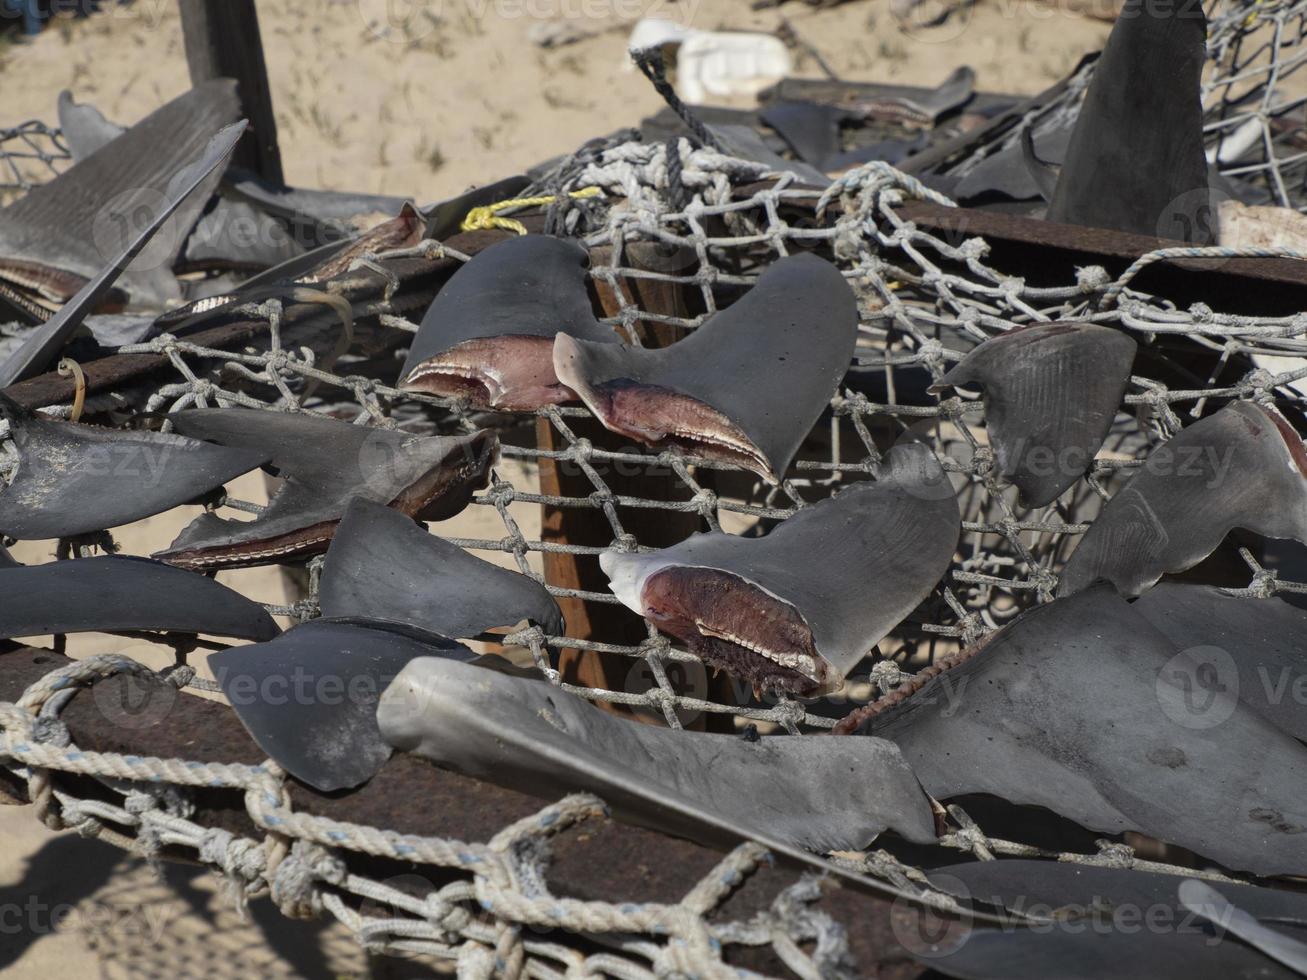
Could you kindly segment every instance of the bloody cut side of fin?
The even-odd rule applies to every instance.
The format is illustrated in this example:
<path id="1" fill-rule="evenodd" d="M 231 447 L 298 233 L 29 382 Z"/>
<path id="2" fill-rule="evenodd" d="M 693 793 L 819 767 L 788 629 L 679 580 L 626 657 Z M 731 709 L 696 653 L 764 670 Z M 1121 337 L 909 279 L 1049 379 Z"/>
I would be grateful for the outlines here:
<path id="1" fill-rule="evenodd" d="M 814 425 L 822 416 L 853 358 L 859 317 L 856 296 L 837 268 L 818 256 L 802 252 L 773 262 L 745 295 L 707 320 L 689 336 L 665 348 L 651 349 L 610 343 L 600 344 L 560 333 L 554 344 L 554 369 L 560 381 L 576 392 L 607 428 L 654 447 L 678 446 L 706 457 L 731 461 L 772 482 L 779 482 Z"/>
<path id="2" fill-rule="evenodd" d="M 675 447 L 695 456 L 733 464 L 772 480 L 771 467 L 760 449 L 727 417 L 702 401 L 660 385 L 641 383 L 624 377 L 592 386 L 582 376 L 568 374 L 568 379 L 579 395 L 609 429 L 655 448 Z M 559 358 L 578 357 L 574 340 L 561 334 L 555 341 Z"/>
<path id="3" fill-rule="evenodd" d="M 575 401 L 576 394 L 558 381 L 552 366 L 554 340 L 544 337 L 513 335 L 468 340 L 422 362 L 405 380 L 404 389 L 467 402 L 473 405 L 512 411 L 531 411 L 542 406 Z"/>
<path id="4" fill-rule="evenodd" d="M 960 517 L 952 486 L 933 453 L 920 443 L 895 446 L 876 468 L 876 480 L 853 483 L 834 496 L 801 509 L 762 538 L 746 538 L 717 531 L 695 535 L 672 547 L 645 553 L 606 551 L 599 558 L 611 589 L 624 605 L 689 645 L 691 651 L 762 688 L 790 691 L 806 695 L 832 689 L 930 594 L 948 568 L 960 534 Z"/>
<path id="5" fill-rule="evenodd" d="M 659 629 L 684 642 L 710 666 L 721 668 L 761 689 L 802 693 L 825 684 L 829 667 L 817 654 L 810 628 L 794 607 L 736 575 L 716 569 L 668 567 L 648 577 L 641 594 L 647 618 Z"/>
<path id="6" fill-rule="evenodd" d="M 325 551 L 346 508 L 357 497 L 395 508 L 408 516 L 425 520 L 444 520 L 462 511 L 475 491 L 485 486 L 498 450 L 498 438 L 488 430 L 456 437 L 418 436 L 319 416 L 238 409 L 193 409 L 167 416 L 179 431 L 221 444 L 261 449 L 270 456 L 269 470 L 285 479 L 265 510 L 253 521 L 224 520 L 209 512 L 200 516 L 157 558 L 192 569 L 245 566 L 295 560 Z"/>
<path id="7" fill-rule="evenodd" d="M 576 395 L 559 381 L 553 365 L 554 335 L 560 332 L 596 343 L 616 343 L 616 333 L 595 318 L 587 285 L 588 252 L 578 242 L 539 235 L 527 235 L 497 243 L 477 254 L 450 278 L 427 311 L 412 344 L 398 384 L 402 390 L 458 399 L 474 407 L 529 412 L 546 405 L 575 400 Z"/>

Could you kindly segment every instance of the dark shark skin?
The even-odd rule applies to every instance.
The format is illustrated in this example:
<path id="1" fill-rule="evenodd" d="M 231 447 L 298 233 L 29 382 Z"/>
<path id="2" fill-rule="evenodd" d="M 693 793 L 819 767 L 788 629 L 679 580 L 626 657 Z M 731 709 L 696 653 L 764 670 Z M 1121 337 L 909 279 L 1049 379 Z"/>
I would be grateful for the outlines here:
<path id="1" fill-rule="evenodd" d="M 1226 901 L 1288 944 L 1307 940 L 1307 896 L 1295 892 L 1221 881 L 1199 882 L 1176 875 L 1033 860 L 974 861 L 932 870 L 927 875 L 937 886 L 963 900 L 1050 912 L 1061 909 L 1060 925 L 1002 929 L 975 928 L 956 933 L 956 938 L 918 959 L 943 975 L 971 980 L 1009 980 L 1014 977 L 1056 977 L 1060 980 L 1097 980 L 1109 976 L 1123 980 L 1156 980 L 1161 977 L 1184 977 L 1190 980 L 1287 980 L 1299 974 L 1276 963 L 1240 933 L 1236 918 L 1220 905 Z M 1214 929 L 1200 913 L 1213 907 L 1219 921 Z"/>
<path id="2" fill-rule="evenodd" d="M 7 419 L 20 460 L 12 484 L 0 492 L 0 532 L 22 541 L 63 538 L 124 525 L 193 501 L 267 461 L 268 454 L 255 450 L 217 446 L 171 434 L 117 430 L 40 418 L 0 394 L 0 415 Z"/>
<path id="3" fill-rule="evenodd" d="M 946 373 L 936 388 L 981 386 L 984 393 L 986 423 L 1000 474 L 1018 488 L 1021 505 L 1027 508 L 1045 507 L 1078 481 L 1091 464 L 1108 433 L 1128 382 L 1137 344 L 1120 330 L 1084 323 L 1048 323 L 1013 329 L 982 343 Z"/>
<path id="4" fill-rule="evenodd" d="M 589 259 L 586 250 L 575 242 L 539 235 L 528 235 L 500 242 L 477 254 L 449 279 L 425 314 L 401 372 L 400 389 L 463 399 L 477 407 L 529 412 L 545 405 L 575 400 L 575 393 L 558 382 L 553 363 L 554 336 L 560 331 L 596 343 L 616 343 L 614 330 L 596 321 L 586 285 Z"/>
<path id="5" fill-rule="evenodd" d="M 302 256 L 305 250 L 277 221 L 247 202 L 219 198 L 213 209 L 200 218 L 187 239 L 184 253 L 187 264 L 194 266 L 244 270 L 265 270 Z"/>
<path id="6" fill-rule="evenodd" d="M 270 640 L 281 631 L 263 607 L 211 579 L 147 559 L 123 556 L 99 556 L 30 566 L 0 567 L 0 592 L 4 597 L 0 612 L 0 638 L 95 631 L 108 632 L 144 630 L 210 634 L 257 641 Z"/>
<path id="7" fill-rule="evenodd" d="M 951 485 L 931 451 L 920 444 L 905 444 L 892 449 L 874 481 L 854 483 L 831 498 L 801 510 L 762 538 L 745 538 L 718 532 L 698 534 L 668 549 L 642 554 L 607 551 L 599 558 L 611 588 L 625 605 L 688 645 L 693 653 L 764 688 L 810 693 L 837 686 L 847 673 L 932 592 L 950 564 L 960 533 L 960 516 Z"/>
<path id="8" fill-rule="evenodd" d="M 1208 686 L 1223 685 L 1260 716 L 1301 741 L 1307 741 L 1307 649 L 1303 648 L 1307 632 L 1307 612 L 1279 598 L 1239 598 L 1215 587 L 1162 581 L 1134 602 L 1132 607 L 1179 648 L 1213 655 L 1215 670 Z M 1223 651 L 1228 660 L 1210 649 Z"/>
<path id="9" fill-rule="evenodd" d="M 1196 879 L 1188 879 L 1180 884 L 1179 899 L 1182 907 L 1215 926 L 1300 976 L 1307 976 L 1307 933 L 1301 927 L 1307 924 L 1296 909 L 1292 921 L 1298 928 L 1295 936 L 1282 931 L 1284 914 L 1290 910 L 1277 907 L 1274 914 L 1279 930 L 1260 921 L 1248 911 L 1235 905 L 1210 884 Z"/>
<path id="10" fill-rule="evenodd" d="M 134 230 L 129 222 L 105 221 L 110 209 L 125 216 L 145 207 L 151 214 L 160 207 L 161 197 L 172 199 L 174 177 L 188 162 L 201 158 L 212 136 L 240 119 L 234 80 L 219 79 L 204 83 L 163 106 L 50 181 L 40 185 L 0 211 L 0 277 L 65 301 L 99 273 L 107 260 L 128 249 Z M 128 269 L 121 277 L 121 285 L 135 302 L 157 306 L 181 296 L 170 268 L 188 233 L 219 182 L 222 171 L 208 170 L 180 203 L 165 233 L 162 261 Z"/>
<path id="11" fill-rule="evenodd" d="M 301 188 L 273 184 L 250 172 L 231 167 L 223 187 L 223 196 L 231 200 L 244 200 L 265 213 L 279 219 L 295 233 L 305 247 L 312 248 L 336 238 L 350 238 L 356 230 L 355 221 L 373 215 L 397 214 L 406 202 L 405 198 L 354 192 Z"/>
<path id="12" fill-rule="evenodd" d="M 265 510 L 255 521 L 225 520 L 206 512 L 185 528 L 168 549 L 154 556 L 175 565 L 195 569 L 250 566 L 296 560 L 324 552 L 349 502 L 357 497 L 386 504 L 411 517 L 442 521 L 462 511 L 475 491 L 485 486 L 498 449 L 498 438 L 487 430 L 460 437 L 430 437 L 359 425 L 325 417 L 244 409 L 192 409 L 166 416 L 179 433 L 227 446 L 241 447 L 265 454 L 271 460 L 266 469 L 285 479 Z"/>
<path id="13" fill-rule="evenodd" d="M 548 635 L 559 636 L 566 632 L 560 608 L 542 584 L 527 576 L 495 566 L 424 530 L 422 526 L 396 510 L 364 499 L 355 499 L 346 510 L 329 547 L 320 583 L 319 606 L 324 617 L 360 617 L 404 623 L 452 638 L 473 638 L 491 628 L 512 626 L 524 619 L 542 627 Z"/>
<path id="14" fill-rule="evenodd" d="M 941 801 L 971 793 L 986 793 L 1015 804 L 1045 807 L 1091 830 L 1118 833 L 1132 830 L 1181 846 L 1236 871 L 1267 875 L 1307 873 L 1307 749 L 1226 691 L 1193 689 L 1206 667 L 1189 652 L 1181 651 L 1105 583 L 1030 611 L 981 644 L 945 664 L 926 669 L 917 681 L 843 719 L 835 731 L 875 735 L 896 742 L 931 796 Z"/>
<path id="15" fill-rule="evenodd" d="M 97 258 L 95 267 L 78 290 L 50 320 L 33 330 L 19 349 L 0 368 L 0 387 L 5 387 L 45 370 L 77 328 L 165 223 L 190 208 L 229 158 L 246 125 L 243 121 L 218 132 L 187 165 L 175 173 L 163 192 L 142 191 L 148 197 L 138 207 L 149 208 L 150 220 L 135 236 L 122 239 L 120 252 L 111 252 L 112 260 L 101 268 L 104 258 Z M 116 141 L 87 160 L 82 166 L 90 167 L 107 154 L 113 154 Z M 61 178 L 34 190 L 10 207 L 17 207 L 37 191 L 53 187 Z M 0 275 L 4 267 L 3 251 L 7 246 L 0 231 Z M 9 208 L 0 213 L 0 228 L 4 228 Z M 162 267 L 161 272 L 176 286 L 170 270 Z M 79 195 L 70 193 L 69 200 L 78 201 Z M 76 166 L 63 176 L 76 172 Z M 28 215 L 23 221 L 35 219 Z"/>
<path id="16" fill-rule="evenodd" d="M 1126 0 L 1099 60 L 1070 140 L 1056 188 L 1047 211 L 1047 220 L 1175 239 L 1198 245 L 1214 244 L 1218 241 L 1216 215 L 1209 198 L 1207 165 L 1203 140 L 1200 83 L 1205 60 L 1206 22 L 1199 0 L 1160 4 L 1144 0 Z"/>
<path id="17" fill-rule="evenodd" d="M 380 731 L 390 744 L 471 776 L 551 799 L 566 791 L 594 792 L 620 813 L 640 822 L 716 844 L 723 824 L 744 835 L 779 840 L 792 847 L 821 852 L 862 848 L 888 828 L 917 843 L 935 840 L 932 810 L 916 779 L 891 744 L 875 740 L 866 748 L 847 753 L 839 740 L 811 735 L 764 737 L 753 743 L 736 736 L 667 730 L 616 717 L 548 683 L 442 659 L 423 659 L 410 663 L 383 696 L 376 712 Z"/>
<path id="18" fill-rule="evenodd" d="M 1276 411 L 1241 400 L 1189 426 L 1151 453 L 1140 469 L 1109 502 L 1075 549 L 1061 575 L 1057 595 L 1070 595 L 1102 577 L 1112 582 L 1123 595 L 1136 596 L 1154 584 L 1163 574 L 1188 570 L 1212 552 L 1233 528 L 1243 528 L 1270 538 L 1290 538 L 1307 544 L 1307 457 L 1300 438 Z"/>
<path id="19" fill-rule="evenodd" d="M 378 730 L 376 706 L 381 694 L 412 659 L 440 656 L 472 660 L 473 654 L 461 645 L 441 637 L 401 629 L 389 624 L 319 619 L 296 626 L 270 642 L 231 648 L 211 655 L 208 661 L 225 695 L 255 742 L 292 776 L 324 793 L 356 787 L 372 778 L 393 752 Z"/>
<path id="20" fill-rule="evenodd" d="M 1032 172 L 1027 159 L 1026 140 L 1030 141 L 1038 159 L 1059 164 L 1064 160 L 1072 132 L 1071 126 L 1037 133 L 1026 129 L 1020 142 L 995 152 L 981 161 L 964 175 L 953 189 L 951 196 L 960 203 L 978 206 L 985 202 L 1004 198 L 1017 201 L 1033 201 L 1045 196 L 1044 175 Z"/>
<path id="21" fill-rule="evenodd" d="M 802 160 L 790 160 L 779 155 L 763 140 L 754 126 L 727 122 L 705 123 L 707 129 L 726 155 L 766 166 L 771 173 L 792 173 L 799 183 L 814 187 L 823 187 L 829 184 L 830 178 L 822 171 Z"/>
<path id="22" fill-rule="evenodd" d="M 858 313 L 855 295 L 835 266 L 812 254 L 799 254 L 772 263 L 748 293 L 679 342 L 662 349 L 646 349 L 617 344 L 599 344 L 560 334 L 554 343 L 554 367 L 559 379 L 577 393 L 608 429 L 655 447 L 674 445 L 703 456 L 730 460 L 769 480 L 779 480 L 832 397 L 851 362 L 857 335 Z"/>
<path id="23" fill-rule="evenodd" d="M 849 109 L 839 106 L 807 102 L 778 101 L 770 103 L 758 111 L 760 120 L 777 132 L 798 158 L 824 172 L 834 169 L 834 163 L 842 153 L 840 134 L 841 123 L 862 118 Z"/>

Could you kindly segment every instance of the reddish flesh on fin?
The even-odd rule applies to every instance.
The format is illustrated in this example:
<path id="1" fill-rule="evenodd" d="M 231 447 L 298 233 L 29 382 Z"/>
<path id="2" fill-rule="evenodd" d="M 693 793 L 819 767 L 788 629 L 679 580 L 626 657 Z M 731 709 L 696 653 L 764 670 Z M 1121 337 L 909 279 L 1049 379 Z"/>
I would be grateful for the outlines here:
<path id="1" fill-rule="evenodd" d="M 553 338 L 522 335 L 472 339 L 420 363 L 401 384 L 404 391 L 418 391 L 465 401 L 475 407 L 503 409 L 509 411 L 532 411 L 543 406 L 577 400 L 576 394 L 557 379 L 552 362 Z"/>
<path id="2" fill-rule="evenodd" d="M 731 463 L 749 470 L 769 481 L 773 479 L 772 467 L 754 443 L 728 418 L 712 407 L 694 398 L 661 386 L 620 379 L 592 386 L 587 393 L 587 402 L 608 428 L 656 448 L 674 446 L 699 457 Z"/>
<path id="3" fill-rule="evenodd" d="M 793 606 L 776 598 L 738 576 L 716 569 L 675 565 L 652 574 L 642 587 L 641 598 L 647 618 L 659 629 L 683 641 L 710 666 L 719 667 L 763 689 L 803 693 L 819 687 L 826 679 L 825 661 L 817 654 L 810 628 Z M 807 658 L 816 677 L 804 670 L 784 664 L 759 651 L 765 650 L 777 658 Z"/>

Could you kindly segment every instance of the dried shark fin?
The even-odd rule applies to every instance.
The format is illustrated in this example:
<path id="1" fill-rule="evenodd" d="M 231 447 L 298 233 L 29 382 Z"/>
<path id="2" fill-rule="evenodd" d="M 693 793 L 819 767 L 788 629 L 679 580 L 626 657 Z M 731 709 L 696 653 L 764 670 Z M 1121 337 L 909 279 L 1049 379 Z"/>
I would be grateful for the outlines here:
<path id="1" fill-rule="evenodd" d="M 232 200 L 244 200 L 266 213 L 279 219 L 301 236 L 301 245 L 311 248 L 335 238 L 350 238 L 361 224 L 376 215 L 394 215 L 403 207 L 407 199 L 392 196 L 330 190 L 297 188 L 272 183 L 253 173 L 232 167 L 223 186 L 223 196 Z"/>
<path id="2" fill-rule="evenodd" d="M 126 128 L 108 120 L 99 110 L 89 103 L 77 103 L 69 90 L 62 90 L 58 98 L 57 111 L 61 133 L 68 145 L 75 164 L 80 162 L 125 132 Z"/>
<path id="3" fill-rule="evenodd" d="M 1050 201 L 1054 195 L 1059 172 L 1057 167 L 1039 157 L 1035 149 L 1032 126 L 1024 126 L 1021 132 L 1021 148 L 1023 162 L 1030 176 L 1044 200 Z"/>
<path id="4" fill-rule="evenodd" d="M 0 368 L 0 387 L 5 387 L 44 370 L 82 322 L 131 262 L 170 216 L 175 212 L 225 164 L 246 126 L 244 121 L 227 127 L 214 136 L 195 159 L 175 175 L 169 183 L 161 201 L 155 201 L 148 225 L 132 238 L 122 243 L 122 251 L 106 266 L 88 275 L 89 280 L 49 321 L 32 331 L 21 347 Z M 89 166 L 112 149 L 111 145 L 89 159 L 84 166 Z M 0 231 L 0 254 L 8 249 L 8 243 Z M 7 210 L 0 213 L 0 228 L 6 228 Z M 30 193 L 10 207 L 16 207 L 31 197 Z M 57 179 L 39 189 L 47 189 L 58 183 Z M 0 257 L 0 271 L 5 263 Z M 170 151 L 166 158 L 174 159 Z"/>
<path id="5" fill-rule="evenodd" d="M 347 272 L 352 263 L 366 254 L 411 247 L 422 240 L 426 221 L 411 203 L 405 201 L 395 217 L 381 222 L 359 236 L 300 280 L 311 283 L 324 282 Z"/>
<path id="6" fill-rule="evenodd" d="M 514 625 L 524 619 L 542 627 L 548 635 L 563 635 L 564 625 L 561 609 L 545 588 L 533 578 L 495 566 L 432 534 L 398 511 L 361 498 L 349 504 L 332 540 L 321 579 L 319 602 L 322 615 L 330 617 L 361 617 L 405 623 L 453 638 L 473 638 L 489 629 Z"/>
<path id="7" fill-rule="evenodd" d="M 875 481 L 854 483 L 833 497 L 801 510 L 762 538 L 745 538 L 718 532 L 698 534 L 668 549 L 641 554 L 607 551 L 599 557 L 612 591 L 628 607 L 687 644 L 696 655 L 763 688 L 810 693 L 837 687 L 848 672 L 931 593 L 950 564 L 960 533 L 960 517 L 952 486 L 931 451 L 918 443 L 892 448 Z"/>
<path id="8" fill-rule="evenodd" d="M 1248 943 L 1222 903 L 1233 903 L 1262 929 L 1274 928 L 1274 939 L 1297 945 L 1290 936 L 1307 937 L 1307 896 L 1296 892 L 1216 880 L 1193 890 L 1191 882 L 1177 875 L 1045 861 L 1019 859 L 971 862 L 930 870 L 927 875 L 935 887 L 973 904 L 1055 911 L 1061 926 L 1052 928 L 964 929 L 955 944 L 946 940 L 932 949 L 914 948 L 922 963 L 944 975 L 979 980 L 1010 980 L 1013 976 L 1056 977 L 1060 980 L 1097 980 L 1109 976 L 1123 980 L 1155 980 L 1160 977 L 1184 977 L 1188 980 L 1228 980 L 1237 976 L 1287 980 L 1295 975 L 1264 958 L 1256 943 Z M 1213 910 L 1215 931 L 1205 928 L 1190 912 Z M 917 935 L 912 922 L 903 923 L 911 935 Z"/>
<path id="9" fill-rule="evenodd" d="M 123 556 L 103 556 L 0 569 L 0 593 L 5 596 L 0 612 L 0 638 L 94 631 L 103 632 L 144 630 L 210 634 L 256 641 L 270 640 L 281 631 L 263 607 L 211 579 L 147 559 Z"/>
<path id="10" fill-rule="evenodd" d="M 576 399 L 576 394 L 558 382 L 553 364 L 554 337 L 559 331 L 596 343 L 616 343 L 614 331 L 595 319 L 586 285 L 589 258 L 585 249 L 575 242 L 539 235 L 527 235 L 500 242 L 477 254 L 447 282 L 429 308 L 414 339 L 400 377 L 400 389 L 463 399 L 477 407 L 524 411 Z"/>
<path id="11" fill-rule="evenodd" d="M 200 320 L 234 306 L 274 297 L 300 302 L 319 302 L 336 308 L 345 326 L 339 343 L 320 365 L 327 369 L 349 348 L 353 315 L 348 302 L 341 296 L 295 290 L 297 286 L 319 284 L 346 273 L 354 261 L 368 254 L 410 247 L 422 240 L 425 218 L 410 203 L 404 203 L 396 217 L 383 221 L 353 239 L 334 241 L 306 253 L 274 220 L 243 201 L 223 201 L 198 224 L 188 244 L 188 257 L 199 260 L 216 259 L 233 264 L 252 261 L 254 265 L 276 263 L 228 292 L 205 296 L 155 318 L 156 328 L 189 327 Z M 267 229 L 259 235 L 261 248 L 251 250 L 246 241 L 251 226 Z M 309 382 L 304 396 L 317 383 Z"/>
<path id="12" fill-rule="evenodd" d="M 1161 6 L 1142 0 L 1126 0 L 1095 70 L 1074 129 L 1046 218 L 1051 221 L 1104 228 L 1207 245 L 1217 243 L 1216 215 L 1210 200 L 1204 142 L 1200 88 L 1206 48 L 1206 20 L 1199 0 Z"/>
<path id="13" fill-rule="evenodd" d="M 473 187 L 463 193 L 423 207 L 419 209 L 426 220 L 425 237 L 439 241 L 446 239 L 459 231 L 461 224 L 471 210 L 516 197 L 530 185 L 531 179 L 524 175 L 513 175 L 479 187 Z"/>
<path id="14" fill-rule="evenodd" d="M 1246 910 L 1233 904 L 1213 886 L 1193 878 L 1182 881 L 1178 890 L 1179 902 L 1185 908 L 1273 960 L 1289 968 L 1296 975 L 1307 976 L 1307 928 L 1307 915 L 1297 909 L 1298 936 L 1294 937 L 1261 922 Z"/>
<path id="15" fill-rule="evenodd" d="M 1085 474 L 1107 435 L 1126 388 L 1136 349 L 1135 341 L 1119 330 L 1087 323 L 1048 323 L 1013 329 L 977 346 L 946 374 L 938 386 L 967 387 L 975 383 L 983 388 L 987 429 L 995 450 L 999 472 L 1018 488 L 1022 507 L 1037 508 L 1051 503 Z"/>
<path id="16" fill-rule="evenodd" d="M 7 419 L 20 461 L 11 485 L 0 492 L 0 532 L 22 541 L 69 537 L 127 524 L 196 500 L 236 477 L 262 465 L 269 456 L 256 450 L 223 447 L 171 434 L 116 430 L 40 418 L 0 393 L 0 415 Z"/>
<path id="17" fill-rule="evenodd" d="M 188 264 L 200 266 L 218 266 L 224 268 L 265 270 L 300 257 L 304 254 L 304 249 L 279 222 L 247 202 L 219 198 L 213 209 L 201 217 L 186 240 L 185 257 Z"/>
<path id="18" fill-rule="evenodd" d="M 810 102 L 778 101 L 767 104 L 759 110 L 759 117 L 763 123 L 775 130 L 800 160 L 810 164 L 823 172 L 834 169 L 836 160 L 842 155 L 840 129 L 842 124 L 862 117 L 846 107 Z"/>
<path id="19" fill-rule="evenodd" d="M 866 749 L 845 752 L 839 740 L 818 736 L 776 736 L 750 742 L 738 737 L 662 729 L 619 718 L 539 679 L 509 676 L 471 664 L 425 658 L 410 663 L 382 697 L 376 716 L 383 736 L 390 744 L 471 776 L 551 799 L 566 791 L 592 791 L 621 814 L 642 823 L 711 843 L 747 836 L 780 840 L 790 847 L 816 851 L 862 848 L 887 829 L 921 844 L 935 840 L 932 810 L 915 777 L 891 744 L 873 739 Z"/>
<path id="20" fill-rule="evenodd" d="M 1133 608 L 1181 650 L 1191 650 L 1213 663 L 1207 686 L 1222 685 L 1236 693 L 1252 710 L 1293 737 L 1307 743 L 1307 716 L 1300 693 L 1307 690 L 1307 653 L 1303 648 L 1303 637 L 1307 636 L 1307 612 L 1279 598 L 1240 598 L 1215 587 L 1162 581 L 1133 603 Z"/>
<path id="21" fill-rule="evenodd" d="M 1183 429 L 1171 440 L 1154 450 L 1126 486 L 1116 493 L 1082 539 L 1062 572 L 1058 595 L 1070 595 L 1102 577 L 1112 582 L 1123 595 L 1139 595 L 1163 575 L 1188 569 L 1210 554 L 1233 528 L 1243 528 L 1271 538 L 1291 538 L 1307 544 L 1307 456 L 1300 438 L 1275 410 L 1241 400 Z"/>
<path id="22" fill-rule="evenodd" d="M 1261 717 L 1227 691 L 1194 688 L 1208 668 L 1193 652 L 1180 650 L 1104 583 L 1028 612 L 988 640 L 889 696 L 843 719 L 836 731 L 876 735 L 896 742 L 931 796 L 940 800 L 982 792 L 1019 805 L 1043 806 L 1095 832 L 1135 831 L 1184 847 L 1234 870 L 1266 875 L 1307 873 L 1302 837 L 1307 828 L 1307 748 Z"/>
<path id="23" fill-rule="evenodd" d="M 790 160 L 780 156 L 767 145 L 753 126 L 726 122 L 705 124 L 706 128 L 727 155 L 765 165 L 772 172 L 793 174 L 800 183 L 815 187 L 823 187 L 829 184 L 830 178 L 822 171 L 803 160 Z"/>
<path id="24" fill-rule="evenodd" d="M 193 161 L 208 161 L 215 150 L 213 134 L 227 131 L 240 117 L 234 80 L 220 79 L 202 84 L 155 111 L 51 181 L 35 187 L 0 212 L 0 276 L 64 301 L 88 282 L 99 278 L 106 260 L 122 254 L 126 257 L 110 266 L 134 300 L 157 306 L 181 295 L 170 267 L 221 176 L 219 166 L 228 158 L 225 151 L 179 188 L 179 177 Z M 146 266 L 129 264 L 150 234 L 176 211 L 165 236 L 159 239 L 163 256 L 152 255 Z M 151 215 L 150 228 L 139 230 L 133 217 L 138 213 Z M 114 216 L 132 216 L 134 220 L 116 220 Z"/>
<path id="25" fill-rule="evenodd" d="M 471 660 L 474 655 L 462 645 L 435 635 L 403 630 L 389 624 L 318 619 L 296 626 L 270 642 L 231 648 L 211 655 L 208 661 L 223 691 L 252 738 L 270 757 L 297 779 L 324 793 L 356 787 L 372 778 L 393 752 L 378 730 L 376 703 L 397 675 L 415 658 L 448 657 Z"/>
<path id="26" fill-rule="evenodd" d="M 180 433 L 220 445 L 252 449 L 270 458 L 268 469 L 285 480 L 261 515 L 253 521 L 232 521 L 206 512 L 185 528 L 168 549 L 154 556 L 172 564 L 195 569 L 238 567 L 296 560 L 324 552 L 349 502 L 357 496 L 390 506 L 411 517 L 443 521 L 464 509 L 475 490 L 485 486 L 498 449 L 498 438 L 488 430 L 457 437 L 419 436 L 317 416 L 239 409 L 193 409 L 165 416 Z"/>
<path id="27" fill-rule="evenodd" d="M 1044 178 L 1054 166 L 1060 167 L 1072 134 L 1072 127 L 1066 127 L 1035 130 L 1033 126 L 1023 133 L 1022 145 L 1013 145 L 997 151 L 984 158 L 958 181 L 951 194 L 959 203 L 979 206 L 1002 199 L 1021 201 L 1047 200 L 1055 190 L 1055 182 L 1051 189 Z M 1032 172 L 1024 144 L 1029 138 L 1038 160 L 1049 161 L 1041 175 Z"/>
<path id="28" fill-rule="evenodd" d="M 859 315 L 854 293 L 834 266 L 812 254 L 799 254 L 772 263 L 747 294 L 680 341 L 667 348 L 646 349 L 617 344 L 598 344 L 560 333 L 554 343 L 554 368 L 560 381 L 576 392 L 607 428 L 651 446 L 679 446 L 697 455 L 734 462 L 771 481 L 782 477 L 801 444 L 828 405 L 853 357 Z"/>

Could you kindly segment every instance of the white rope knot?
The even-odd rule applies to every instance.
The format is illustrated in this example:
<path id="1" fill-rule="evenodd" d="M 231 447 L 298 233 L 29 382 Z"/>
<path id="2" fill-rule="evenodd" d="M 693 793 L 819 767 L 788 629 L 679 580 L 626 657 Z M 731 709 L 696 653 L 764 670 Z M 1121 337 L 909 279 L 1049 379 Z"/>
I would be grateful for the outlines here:
<path id="1" fill-rule="evenodd" d="M 1129 846 L 1122 843 L 1099 839 L 1095 843 L 1099 850 L 1098 859 L 1100 864 L 1108 867 L 1128 870 L 1134 867 L 1135 861 L 1135 856 L 1133 851 Z"/>
<path id="2" fill-rule="evenodd" d="M 297 839 L 292 845 L 290 852 L 277 866 L 270 884 L 270 896 L 284 914 L 292 918 L 309 919 L 316 918 L 322 911 L 321 893 L 316 886 L 319 881 L 340 886 L 348 875 L 344 863 L 319 845 Z"/>
<path id="3" fill-rule="evenodd" d="M 882 694 L 888 694 L 902 683 L 904 679 L 904 673 L 899 664 L 893 660 L 879 660 L 872 667 L 869 675 L 871 682 L 877 686 Z"/>
<path id="4" fill-rule="evenodd" d="M 1078 291 L 1087 294 L 1095 293 L 1107 287 L 1111 281 L 1110 277 L 1106 269 L 1100 265 L 1091 265 L 1076 268 L 1076 282 Z"/>

